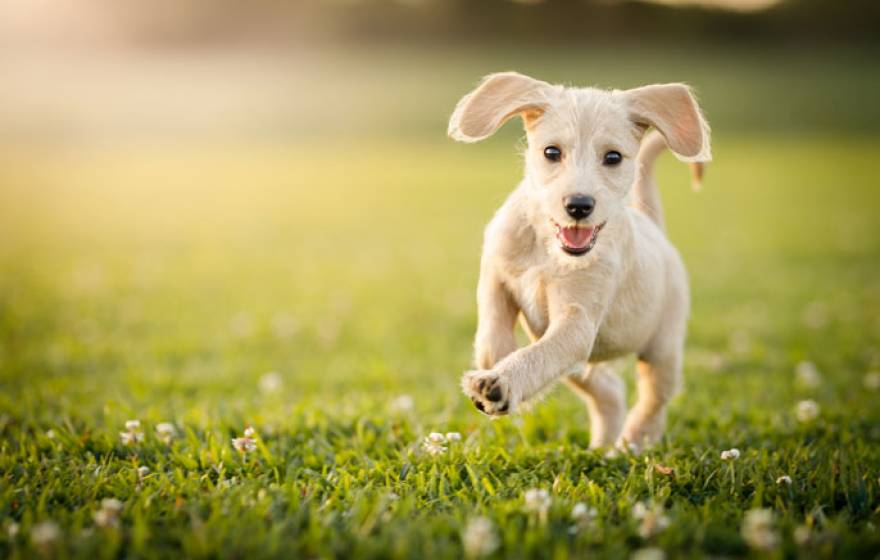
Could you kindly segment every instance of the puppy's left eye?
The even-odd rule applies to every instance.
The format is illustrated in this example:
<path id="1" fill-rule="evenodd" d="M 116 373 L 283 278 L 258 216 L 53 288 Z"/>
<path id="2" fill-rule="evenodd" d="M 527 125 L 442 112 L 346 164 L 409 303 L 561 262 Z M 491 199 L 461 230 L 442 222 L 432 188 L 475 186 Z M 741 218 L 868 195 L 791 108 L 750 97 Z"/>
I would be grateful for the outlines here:
<path id="1" fill-rule="evenodd" d="M 562 157 L 562 152 L 560 148 L 554 145 L 550 145 L 545 148 L 543 152 L 546 159 L 552 162 L 559 162 Z"/>
<path id="2" fill-rule="evenodd" d="M 620 152 L 612 150 L 605 153 L 603 157 L 603 165 L 613 166 L 618 164 L 622 162 L 623 157 Z"/>

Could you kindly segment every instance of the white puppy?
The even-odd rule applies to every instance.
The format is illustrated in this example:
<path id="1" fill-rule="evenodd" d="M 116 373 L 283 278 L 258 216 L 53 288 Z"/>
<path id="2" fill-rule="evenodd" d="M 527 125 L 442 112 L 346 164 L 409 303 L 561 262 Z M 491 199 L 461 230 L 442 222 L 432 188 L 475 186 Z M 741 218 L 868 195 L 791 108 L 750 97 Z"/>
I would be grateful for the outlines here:
<path id="1" fill-rule="evenodd" d="M 568 88 L 539 81 L 517 73 L 493 73 L 459 102 L 448 125 L 451 138 L 472 143 L 492 135 L 509 117 L 522 116 L 527 134 L 525 177 L 486 228 L 478 290 L 479 322 L 475 344 L 477 370 L 464 373 L 462 388 L 480 410 L 491 417 L 514 412 L 521 403 L 533 399 L 562 377 L 586 402 L 591 416 L 591 447 L 626 444 L 640 448 L 662 437 L 667 405 L 680 383 L 689 299 L 687 276 L 679 255 L 664 234 L 662 210 L 651 170 L 654 160 L 667 144 L 680 160 L 694 163 L 696 181 L 700 176 L 698 162 L 710 161 L 709 128 L 690 90 L 682 84 L 651 85 L 626 91 Z M 638 359 L 639 400 L 627 417 L 623 383 L 605 362 L 634 352 Z M 518 349 L 514 332 L 518 315 L 533 343 Z M 659 131 L 642 138 L 650 126 Z"/>

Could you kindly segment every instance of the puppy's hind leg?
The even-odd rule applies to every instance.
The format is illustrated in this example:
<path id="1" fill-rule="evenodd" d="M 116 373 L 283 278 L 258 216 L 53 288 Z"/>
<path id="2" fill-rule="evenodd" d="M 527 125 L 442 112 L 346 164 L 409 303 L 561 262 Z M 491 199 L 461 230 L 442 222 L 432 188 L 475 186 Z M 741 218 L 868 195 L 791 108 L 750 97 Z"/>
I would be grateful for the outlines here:
<path id="1" fill-rule="evenodd" d="M 590 448 L 594 449 L 614 445 L 622 430 L 627 409 L 625 397 L 625 384 L 616 373 L 611 365 L 607 363 L 587 365 L 583 373 L 568 376 L 564 382 L 585 402 L 589 412 L 591 437 Z"/>
<path id="2" fill-rule="evenodd" d="M 684 348 L 689 308 L 686 273 L 677 258 L 671 271 L 672 277 L 670 284 L 671 291 L 665 312 L 660 323 L 660 327 L 646 346 L 638 352 L 637 375 L 638 400 L 627 416 L 621 440 L 617 445 L 638 451 L 659 441 L 664 433 L 666 422 L 667 405 L 679 390 L 681 384 Z"/>
<path id="3" fill-rule="evenodd" d="M 628 445 L 638 450 L 659 441 L 665 429 L 667 405 L 678 390 L 681 382 L 682 360 L 682 350 L 680 342 L 672 347 L 661 347 L 641 356 L 637 364 L 638 382 L 638 401 L 628 415 L 619 446 Z"/>

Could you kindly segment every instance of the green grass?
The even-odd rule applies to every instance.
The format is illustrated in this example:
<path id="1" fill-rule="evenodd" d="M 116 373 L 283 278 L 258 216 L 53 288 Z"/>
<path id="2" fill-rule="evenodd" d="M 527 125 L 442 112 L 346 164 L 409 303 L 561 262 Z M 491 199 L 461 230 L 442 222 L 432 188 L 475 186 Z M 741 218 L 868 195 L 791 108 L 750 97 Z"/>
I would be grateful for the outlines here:
<path id="1" fill-rule="evenodd" d="M 777 135 L 728 133 L 716 126 L 715 159 L 701 194 L 689 192 L 686 169 L 666 155 L 659 170 L 671 235 L 689 267 L 694 301 L 683 394 L 672 405 L 667 441 L 642 455 L 611 458 L 586 450 L 590 429 L 584 407 L 566 390 L 557 391 L 528 414 L 492 422 L 479 415 L 457 389 L 460 372 L 469 368 L 480 230 L 520 175 L 520 160 L 506 136 L 478 147 L 400 138 L 368 143 L 349 138 L 335 144 L 262 143 L 120 147 L 78 151 L 7 149 L 0 159 L 0 557 L 44 555 L 75 558 L 224 557 L 458 558 L 462 555 L 462 531 L 477 515 L 490 519 L 498 536 L 497 557 L 628 557 L 636 548 L 659 547 L 671 557 L 755 555 L 740 532 L 749 509 L 772 508 L 780 543 L 768 556 L 870 558 L 880 556 L 880 392 L 863 386 L 865 373 L 880 370 L 880 200 L 877 138 L 840 134 Z M 631 512 L 638 501 L 664 508 L 669 527 L 646 537 Z M 421 440 L 432 431 L 460 431 L 464 438 L 437 457 L 424 453 Z M 123 502 L 118 526 L 97 527 L 93 515 L 106 497 Z M 818 388 L 800 386 L 793 370 L 803 360 L 813 361 L 823 374 Z M 544 488 L 553 497 L 546 515 L 525 509 L 524 492 Z M 257 451 L 242 456 L 230 444 L 249 425 L 259 432 Z M 51 520 L 61 529 L 58 539 L 42 546 L 31 539 L 34 525 Z M 146 440 L 123 446 L 119 435 L 128 419 L 140 419 Z M 798 422 L 794 407 L 809 398 L 822 408 L 813 422 Z M 581 501 L 598 510 L 592 523 L 572 522 L 571 509 Z M 284 384 L 275 392 L 259 391 L 259 378 L 268 371 L 280 372 Z M 154 437 L 159 422 L 174 422 L 179 435 L 168 445 Z M 391 405 L 399 395 L 411 395 L 415 408 L 399 411 Z M 743 452 L 736 462 L 721 461 L 720 451 L 735 447 Z M 631 363 L 621 371 L 631 386 Z"/>

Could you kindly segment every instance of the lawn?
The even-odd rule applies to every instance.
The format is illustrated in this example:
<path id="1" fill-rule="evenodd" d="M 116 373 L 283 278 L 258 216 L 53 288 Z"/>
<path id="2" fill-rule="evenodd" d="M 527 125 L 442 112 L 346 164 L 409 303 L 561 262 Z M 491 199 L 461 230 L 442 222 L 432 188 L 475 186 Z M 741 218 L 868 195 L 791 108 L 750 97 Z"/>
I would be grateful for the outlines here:
<path id="1" fill-rule="evenodd" d="M 411 137 L 393 130 L 368 141 L 354 133 L 338 139 L 266 138 L 234 142 L 125 143 L 70 150 L 57 146 L 9 145 L 0 160 L 0 556 L 93 558 L 218 557 L 454 558 L 485 553 L 497 557 L 626 557 L 663 551 L 670 557 L 735 556 L 872 558 L 880 555 L 880 373 L 880 331 L 880 138 L 857 127 L 794 126 L 751 132 L 716 99 L 715 161 L 699 194 L 688 190 L 686 168 L 665 155 L 659 170 L 670 233 L 689 267 L 694 300 L 683 392 L 672 405 L 667 441 L 641 455 L 609 457 L 586 449 L 590 430 L 585 408 L 565 389 L 558 390 L 528 413 L 492 422 L 478 414 L 458 390 L 459 375 L 469 367 L 481 229 L 522 172 L 512 130 L 476 147 L 443 141 L 441 122 L 451 107 L 436 101 L 437 137 L 426 123 Z M 719 90 L 725 78 L 705 63 L 694 71 Z M 424 444 L 431 432 L 461 434 L 438 447 Z M 821 107 L 822 91 L 794 106 Z M 632 363 L 624 362 L 620 371 L 632 389 Z M 855 109 L 848 105 L 839 110 L 854 122 Z M 776 80 L 772 61 L 761 76 Z"/>

